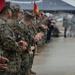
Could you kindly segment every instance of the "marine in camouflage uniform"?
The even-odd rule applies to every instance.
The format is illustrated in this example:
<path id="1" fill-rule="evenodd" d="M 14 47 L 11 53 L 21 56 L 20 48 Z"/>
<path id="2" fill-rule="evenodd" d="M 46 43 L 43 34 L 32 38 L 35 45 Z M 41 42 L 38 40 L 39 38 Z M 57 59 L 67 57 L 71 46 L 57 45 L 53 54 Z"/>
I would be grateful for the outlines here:
<path id="1" fill-rule="evenodd" d="M 13 31 L 11 30 L 7 21 L 9 18 L 7 17 L 11 15 L 8 14 L 4 12 L 6 11 L 9 12 L 12 10 L 10 8 L 5 6 L 0 13 L 0 17 L 1 15 L 0 20 L 0 48 L 2 51 L 2 56 L 3 56 L 9 59 L 10 62 L 8 64 L 8 70 L 6 72 L 2 72 L 6 74 L 4 75 L 19 75 L 18 71 L 20 71 L 20 61 L 19 58 L 20 60 L 20 55 L 22 51 L 21 50 L 21 49 L 15 39 L 15 36 Z M 2 73 L 1 75 L 3 75 Z M 9 10 L 8 11 L 8 9 L 9 9 Z M 7 16 L 6 17 L 6 15 L 7 15 Z"/>
<path id="2" fill-rule="evenodd" d="M 20 9 L 19 5 L 14 5 L 10 8 L 13 10 L 13 14 L 12 18 L 8 20 L 8 23 L 10 23 L 10 26 L 13 31 L 14 31 L 16 37 L 16 41 L 19 42 L 22 38 L 22 31 L 18 25 L 17 21 L 18 17 L 18 12 L 19 14 Z"/>
<path id="3" fill-rule="evenodd" d="M 11 24 L 12 29 L 15 32 L 15 35 L 16 35 L 17 39 L 16 39 L 18 43 L 20 40 L 26 41 L 28 43 L 28 46 L 27 49 L 25 51 L 22 51 L 21 58 L 23 60 L 21 61 L 21 69 L 20 70 L 21 75 L 29 75 L 29 65 L 31 64 L 29 63 L 30 61 L 29 61 L 29 57 L 31 56 L 29 55 L 29 51 L 28 51 L 30 47 L 29 47 L 29 44 L 30 42 L 29 43 L 30 35 L 28 35 L 28 31 L 29 30 L 27 26 L 25 26 L 22 20 L 23 20 L 23 18 L 21 18 L 22 15 L 20 16 L 18 14 L 21 12 L 18 12 L 19 11 L 19 8 L 17 7 L 18 5 L 15 5 L 13 6 L 14 12 L 16 13 L 13 15 L 14 17 L 13 17 L 14 19 L 10 19 L 9 22 Z M 14 22 L 11 21 L 13 20 Z M 18 9 L 16 10 L 16 8 Z M 17 18 L 15 19 L 15 18 Z M 16 11 L 16 12 L 15 11 Z M 15 15 L 16 14 L 16 15 Z M 15 15 L 15 16 L 14 16 Z M 18 16 L 19 16 L 19 17 Z M 14 17 L 15 17 L 15 18 Z M 28 38 L 29 38 L 29 39 Z"/>
<path id="4" fill-rule="evenodd" d="M 34 19 L 34 17 L 33 13 L 27 12 L 26 11 L 26 16 L 29 20 L 29 24 L 30 23 L 28 26 L 30 33 L 32 37 L 32 41 L 31 39 L 32 43 L 31 41 L 31 46 L 34 46 L 34 48 L 37 42 L 34 40 L 36 39 L 34 39 L 38 32 L 37 30 L 37 26 L 33 23 Z M 31 50 L 33 51 L 33 54 L 30 58 L 30 73 L 33 74 L 37 74 L 31 70 L 32 68 L 33 63 L 35 54 L 35 49 Z"/>
<path id="5" fill-rule="evenodd" d="M 31 61 L 30 56 L 31 47 L 33 42 L 33 35 L 31 35 L 29 28 L 29 19 L 28 21 L 29 17 L 30 16 L 26 16 L 29 14 L 26 14 L 25 16 L 25 20 L 24 18 L 20 20 L 17 20 L 19 24 L 18 24 L 23 31 L 23 33 L 26 43 L 27 41 L 28 46 L 26 50 L 27 51 L 23 51 L 22 56 L 22 63 L 21 67 L 22 71 L 22 75 L 29 75 L 30 71 L 29 73 L 31 65 L 30 63 L 31 63 L 30 59 Z"/>
<path id="6" fill-rule="evenodd" d="M 30 48 L 31 40 L 30 42 L 30 37 L 29 30 L 27 26 L 25 26 L 25 24 L 21 21 L 19 24 L 22 29 L 24 30 L 23 34 L 24 34 L 25 41 L 27 42 L 28 46 L 26 50 L 22 52 L 21 56 L 22 58 L 21 68 L 22 70 L 22 75 L 29 75 L 30 62 L 29 60 L 31 59 L 29 59 L 30 55 L 29 52 Z"/>
<path id="7" fill-rule="evenodd" d="M 41 29 L 42 27 L 41 31 L 42 31 L 44 35 L 42 39 L 42 45 L 44 45 L 46 41 L 47 35 L 47 30 L 48 28 L 46 20 L 47 22 L 47 16 L 43 15 L 43 17 L 41 21 L 41 26 L 42 24 Z M 43 26 L 44 26 L 44 27 L 43 28 Z"/>
<path id="8" fill-rule="evenodd" d="M 38 15 L 37 18 L 37 20 L 38 32 L 42 32 L 44 35 L 42 39 L 38 42 L 38 48 L 40 45 L 40 47 L 44 45 L 46 40 L 47 32 L 48 27 L 47 26 L 46 21 L 47 17 L 44 15 L 43 14 L 41 20 Z"/>
<path id="9" fill-rule="evenodd" d="M 25 41 L 23 33 L 23 29 L 19 26 L 21 25 L 19 24 L 22 19 L 18 18 L 18 14 L 20 9 L 19 5 L 15 5 L 11 7 L 13 8 L 12 9 L 14 13 L 12 18 L 7 21 L 11 24 L 10 25 L 9 27 L 11 27 L 14 32 L 16 37 L 16 41 L 19 42 L 20 40 L 24 40 Z M 18 60 L 21 62 L 19 74 L 23 75 L 22 72 L 22 67 L 21 69 L 22 62 L 22 54 L 24 54 L 22 50 L 22 52 L 20 57 L 21 59 Z M 26 73 L 26 71 L 23 72 Z M 26 55 L 26 54 L 25 53 L 25 55 Z"/>
<path id="10" fill-rule="evenodd" d="M 38 35 L 38 27 L 32 22 L 34 21 L 31 13 L 28 12 L 27 14 L 28 14 L 27 18 L 29 15 L 29 23 L 30 21 L 29 27 L 30 33 L 33 37 L 33 41 L 32 39 L 33 43 L 32 41 L 31 46 L 35 46 L 36 45 L 38 41 L 34 41 L 36 40 L 34 39 L 36 35 Z M 35 53 L 35 48 L 33 51 L 33 54 L 30 58 L 30 71 L 32 74 L 36 74 L 34 71 L 33 73 L 31 69 L 33 64 Z M 38 38 L 39 38 L 40 37 L 38 37 Z"/>
<path id="11" fill-rule="evenodd" d="M 27 11 L 25 15 L 25 19 L 22 19 L 20 20 L 20 19 L 17 20 L 19 24 L 18 25 L 20 26 L 21 29 L 23 30 L 23 35 L 24 35 L 25 40 L 27 43 L 28 44 L 27 50 L 22 53 L 22 65 L 21 65 L 21 69 L 22 69 L 22 75 L 29 75 L 28 71 L 30 71 L 33 62 L 33 56 L 31 57 L 30 52 L 31 52 L 31 47 L 33 45 L 34 42 L 33 41 L 34 40 L 34 36 L 32 35 L 34 34 L 33 31 L 29 30 L 31 29 L 30 26 L 31 23 L 29 23 L 30 18 L 32 18 Z M 32 33 L 33 33 L 33 34 Z"/>

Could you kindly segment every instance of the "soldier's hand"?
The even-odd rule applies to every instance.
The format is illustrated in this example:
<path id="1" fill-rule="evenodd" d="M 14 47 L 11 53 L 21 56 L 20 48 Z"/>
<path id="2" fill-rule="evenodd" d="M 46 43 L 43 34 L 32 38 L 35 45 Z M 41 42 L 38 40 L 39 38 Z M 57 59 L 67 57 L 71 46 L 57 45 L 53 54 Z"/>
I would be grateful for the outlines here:
<path id="1" fill-rule="evenodd" d="M 45 35 L 42 33 L 39 35 L 42 37 Z"/>
<path id="2" fill-rule="evenodd" d="M 21 40 L 20 42 L 19 40 L 19 45 L 21 45 L 23 49 L 24 52 L 26 50 L 28 45 L 25 41 Z"/>
<path id="3" fill-rule="evenodd" d="M 31 50 L 30 52 L 29 50 L 30 56 L 33 56 L 33 51 Z"/>
<path id="4" fill-rule="evenodd" d="M 7 71 L 8 69 L 7 64 L 0 64 L 0 71 Z"/>
<path id="5" fill-rule="evenodd" d="M 34 41 L 37 42 L 40 40 L 39 37 L 40 36 L 35 36 Z"/>
<path id="6" fill-rule="evenodd" d="M 37 34 L 34 39 L 35 41 L 36 42 L 37 42 L 42 39 L 42 36 L 44 35 Z"/>
<path id="7" fill-rule="evenodd" d="M 24 46 L 28 46 L 28 45 L 25 41 L 21 40 L 20 42 L 19 40 L 19 45 Z"/>
<path id="8" fill-rule="evenodd" d="M 37 35 L 43 37 L 45 35 L 41 32 L 39 33 L 37 33 Z"/>
<path id="9" fill-rule="evenodd" d="M 45 29 L 45 25 L 42 24 L 41 26 L 44 30 Z"/>
<path id="10" fill-rule="evenodd" d="M 6 58 L 2 57 L 0 57 L 0 63 L 3 63 L 8 62 L 10 61 Z"/>
<path id="11" fill-rule="evenodd" d="M 42 27 L 44 30 L 48 29 L 48 26 L 44 25 L 42 25 Z"/>
<path id="12" fill-rule="evenodd" d="M 38 41 L 41 40 L 44 35 L 42 34 L 44 33 L 39 32 L 41 33 L 37 33 L 37 35 L 35 37 Z"/>
<path id="13" fill-rule="evenodd" d="M 32 51 L 36 48 L 34 46 L 31 46 L 31 51 Z"/>

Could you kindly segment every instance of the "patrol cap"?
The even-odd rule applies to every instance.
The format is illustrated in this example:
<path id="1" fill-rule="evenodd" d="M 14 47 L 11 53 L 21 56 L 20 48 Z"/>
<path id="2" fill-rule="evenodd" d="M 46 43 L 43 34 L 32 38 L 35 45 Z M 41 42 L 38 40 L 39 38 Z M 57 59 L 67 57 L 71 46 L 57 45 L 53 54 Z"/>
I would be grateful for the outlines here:
<path id="1" fill-rule="evenodd" d="M 19 12 L 20 10 L 20 6 L 17 4 L 14 5 L 10 8 L 14 11 L 12 12 Z"/>
<path id="2" fill-rule="evenodd" d="M 6 2 L 6 5 L 4 6 L 10 7 L 10 2 Z"/>
<path id="3" fill-rule="evenodd" d="M 0 0 L 0 12 L 1 12 L 5 5 L 5 0 Z"/>
<path id="4" fill-rule="evenodd" d="M 34 18 L 34 14 L 29 12 L 30 11 L 26 11 L 25 13 L 25 17 L 28 18 Z"/>

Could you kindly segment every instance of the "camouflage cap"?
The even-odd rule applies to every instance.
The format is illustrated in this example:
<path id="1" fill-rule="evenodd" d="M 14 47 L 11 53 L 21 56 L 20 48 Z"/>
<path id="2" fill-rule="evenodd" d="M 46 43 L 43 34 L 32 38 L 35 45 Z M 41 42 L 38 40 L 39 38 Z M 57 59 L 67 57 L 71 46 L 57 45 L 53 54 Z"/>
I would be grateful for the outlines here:
<path id="1" fill-rule="evenodd" d="M 34 14 L 28 11 L 25 12 L 25 17 L 30 18 L 34 18 Z"/>
<path id="2" fill-rule="evenodd" d="M 10 2 L 6 2 L 6 5 L 4 6 L 10 7 Z"/>
<path id="3" fill-rule="evenodd" d="M 16 4 L 11 7 L 11 8 L 13 11 L 14 12 L 19 12 L 20 10 L 20 6 Z"/>

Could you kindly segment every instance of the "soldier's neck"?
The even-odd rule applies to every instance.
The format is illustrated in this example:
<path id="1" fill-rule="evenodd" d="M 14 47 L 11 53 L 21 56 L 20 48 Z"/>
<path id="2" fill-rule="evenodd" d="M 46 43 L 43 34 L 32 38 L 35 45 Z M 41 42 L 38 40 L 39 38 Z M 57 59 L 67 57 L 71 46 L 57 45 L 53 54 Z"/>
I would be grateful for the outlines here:
<path id="1" fill-rule="evenodd" d="M 13 17 L 14 20 L 17 20 L 17 17 Z"/>
<path id="2" fill-rule="evenodd" d="M 19 19 L 18 18 L 17 14 L 15 15 L 14 15 L 11 17 L 15 20 Z"/>
<path id="3" fill-rule="evenodd" d="M 9 18 L 6 16 L 2 16 L 4 15 L 0 16 L 5 20 L 7 21 Z"/>

